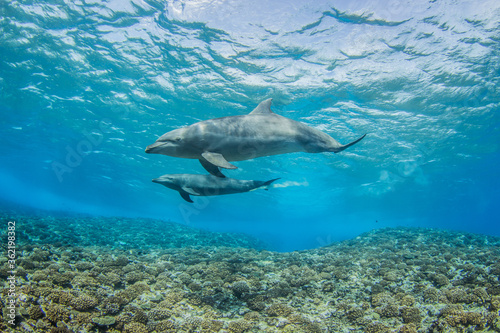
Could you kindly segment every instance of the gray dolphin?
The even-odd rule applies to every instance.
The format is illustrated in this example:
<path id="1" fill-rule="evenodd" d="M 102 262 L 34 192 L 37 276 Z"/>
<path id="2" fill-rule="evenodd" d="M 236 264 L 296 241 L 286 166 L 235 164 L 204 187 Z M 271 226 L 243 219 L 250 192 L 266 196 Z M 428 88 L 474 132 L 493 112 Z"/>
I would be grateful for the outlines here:
<path id="1" fill-rule="evenodd" d="M 183 158 L 198 159 L 206 170 L 213 175 L 220 177 L 225 177 L 218 168 L 234 169 L 238 168 L 227 161 L 239 161 L 251 159 L 258 157 L 297 152 L 306 152 L 310 153 L 331 152 L 337 153 L 355 144 L 364 138 L 366 134 L 350 143 L 343 145 L 325 133 L 301 123 L 273 113 L 270 108 L 273 99 L 268 99 L 260 103 L 249 115 L 233 116 L 206 120 L 188 126 L 167 132 L 146 148 L 146 153 L 154 153 Z"/>
<path id="2" fill-rule="evenodd" d="M 152 180 L 152 181 L 163 185 L 174 190 L 178 191 L 183 199 L 192 203 L 190 195 L 201 196 L 212 196 L 247 192 L 258 188 L 267 186 L 280 178 L 273 179 L 268 181 L 248 180 L 239 180 L 231 178 L 223 178 L 210 175 L 184 174 L 167 174 Z"/>

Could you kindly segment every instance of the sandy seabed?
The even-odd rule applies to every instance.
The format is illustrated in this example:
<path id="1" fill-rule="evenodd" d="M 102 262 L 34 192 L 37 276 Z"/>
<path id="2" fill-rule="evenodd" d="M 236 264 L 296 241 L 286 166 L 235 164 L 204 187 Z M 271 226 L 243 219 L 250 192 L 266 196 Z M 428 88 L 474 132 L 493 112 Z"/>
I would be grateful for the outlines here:
<path id="1" fill-rule="evenodd" d="M 7 221 L 16 221 L 16 240 L 15 297 L 9 297 L 11 271 L 6 245 L 0 257 L 0 278 L 4 281 L 1 296 L 2 316 L 0 327 L 1 332 L 125 332 L 129 333 L 164 332 L 482 332 L 500 332 L 500 238 L 434 229 L 402 228 L 378 229 L 350 240 L 311 250 L 282 253 L 268 251 L 264 243 L 245 235 L 202 231 L 178 224 L 157 220 L 76 216 L 22 215 L 7 213 L 1 214 L 2 225 L 1 238 L 7 239 Z M 9 299 L 16 300 L 15 327 L 9 323 Z"/>

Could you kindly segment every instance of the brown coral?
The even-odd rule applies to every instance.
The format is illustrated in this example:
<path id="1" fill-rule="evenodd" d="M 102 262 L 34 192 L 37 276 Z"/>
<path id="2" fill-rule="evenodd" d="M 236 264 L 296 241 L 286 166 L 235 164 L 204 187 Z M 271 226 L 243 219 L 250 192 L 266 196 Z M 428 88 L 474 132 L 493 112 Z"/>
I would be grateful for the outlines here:
<path id="1" fill-rule="evenodd" d="M 254 311 L 250 311 L 252 312 L 249 312 L 244 315 L 244 319 L 248 321 L 254 322 L 259 320 L 260 316 L 259 312 Z"/>
<path id="2" fill-rule="evenodd" d="M 439 296 L 439 292 L 436 288 L 432 287 L 428 287 L 430 288 L 425 289 L 423 293 L 423 295 L 425 302 L 430 303 L 436 303 L 438 300 Z"/>
<path id="3" fill-rule="evenodd" d="M 247 331 L 251 329 L 253 326 L 251 323 L 243 319 L 241 320 L 233 321 L 229 322 L 227 330 L 232 333 L 242 333 Z"/>
<path id="4" fill-rule="evenodd" d="M 377 307 L 388 304 L 393 303 L 395 303 L 395 301 L 393 297 L 390 293 L 382 292 L 384 293 L 379 293 L 372 296 L 371 303 L 373 307 Z"/>
<path id="5" fill-rule="evenodd" d="M 125 333 L 148 333 L 148 329 L 147 328 L 144 324 L 136 322 L 131 322 L 126 324 L 125 325 L 123 331 Z"/>
<path id="6" fill-rule="evenodd" d="M 419 325 L 422 319 L 422 317 L 419 309 L 415 307 L 413 307 L 403 306 L 400 310 L 402 319 L 404 323 L 413 323 Z"/>
<path id="7" fill-rule="evenodd" d="M 364 311 L 362 308 L 358 307 L 352 307 L 347 311 L 346 316 L 347 318 L 351 320 L 354 320 L 363 316 L 364 315 Z"/>
<path id="8" fill-rule="evenodd" d="M 491 298 L 490 305 L 489 307 L 491 311 L 496 311 L 500 310 L 500 296 L 495 296 Z"/>
<path id="9" fill-rule="evenodd" d="M 417 333 L 417 328 L 414 323 L 409 323 L 411 324 L 404 325 L 399 329 L 398 333 Z"/>
<path id="10" fill-rule="evenodd" d="M 41 318 L 45 315 L 44 314 L 40 306 L 38 305 L 33 305 L 28 308 L 28 313 L 31 319 L 32 319 L 36 320 Z"/>
<path id="11" fill-rule="evenodd" d="M 91 249 L 68 247 L 61 251 L 52 245 L 44 246 L 50 254 L 48 260 L 31 265 L 26 263 L 33 245 L 19 262 L 27 267 L 19 272 L 26 275 L 28 282 L 18 289 L 24 310 L 20 310 L 23 327 L 31 326 L 35 332 L 49 332 L 60 320 L 76 331 L 108 330 L 112 332 L 140 332 L 146 329 L 150 332 L 238 332 L 242 331 L 297 332 L 385 332 L 414 333 L 418 330 L 423 332 L 472 331 L 486 329 L 499 331 L 500 289 L 491 273 L 500 247 L 500 240 L 490 240 L 487 247 L 481 246 L 481 236 L 467 236 L 478 240 L 475 247 L 463 247 L 463 234 L 435 230 L 389 229 L 367 233 L 355 239 L 319 249 L 289 253 L 215 247 L 201 248 L 125 250 L 95 247 Z M 73 289 L 66 283 L 72 275 Z M 0 332 L 8 327 L 0 321 Z M 436 310 L 446 305 L 438 316 Z M 4 263 L 0 262 L 0 267 L 6 272 Z M 121 257 L 119 265 L 113 258 Z"/>
<path id="12" fill-rule="evenodd" d="M 431 276 L 431 279 L 437 287 L 441 287 L 449 284 L 449 279 L 443 274 L 435 274 Z"/>
<path id="13" fill-rule="evenodd" d="M 172 312 L 164 308 L 157 308 L 150 310 L 147 314 L 148 319 L 154 321 L 164 320 L 170 318 L 172 314 Z"/>
<path id="14" fill-rule="evenodd" d="M 272 317 L 276 317 L 278 316 L 283 317 L 288 315 L 292 313 L 293 309 L 287 305 L 280 303 L 275 303 L 271 305 L 266 309 L 267 316 L 268 315 Z"/>
<path id="15" fill-rule="evenodd" d="M 243 280 L 242 280 L 234 282 L 231 286 L 232 290 L 235 296 L 239 298 L 246 293 L 250 292 L 250 288 L 247 282 Z"/>
<path id="16" fill-rule="evenodd" d="M 83 294 L 78 297 L 73 299 L 71 303 L 71 304 L 75 310 L 80 311 L 87 311 L 92 309 L 97 306 L 98 302 L 95 298 L 85 294 Z"/>
<path id="17" fill-rule="evenodd" d="M 397 317 L 399 314 L 399 307 L 394 303 L 389 303 L 385 305 L 377 308 L 374 310 L 382 317 L 390 318 L 393 317 Z"/>
<path id="18" fill-rule="evenodd" d="M 385 325 L 379 322 L 369 322 L 365 327 L 365 332 L 368 333 L 377 333 L 388 332 L 388 327 Z"/>
<path id="19" fill-rule="evenodd" d="M 50 304 L 48 305 L 43 307 L 43 310 L 47 319 L 51 321 L 52 323 L 56 323 L 59 321 L 63 321 L 65 322 L 69 320 L 69 316 L 70 314 L 68 310 L 64 307 L 58 304 Z"/>
<path id="20" fill-rule="evenodd" d="M 177 332 L 175 323 L 173 321 L 169 320 L 163 320 L 158 322 L 157 322 L 154 327 L 154 329 L 158 332 L 173 332 L 171 333 Z"/>

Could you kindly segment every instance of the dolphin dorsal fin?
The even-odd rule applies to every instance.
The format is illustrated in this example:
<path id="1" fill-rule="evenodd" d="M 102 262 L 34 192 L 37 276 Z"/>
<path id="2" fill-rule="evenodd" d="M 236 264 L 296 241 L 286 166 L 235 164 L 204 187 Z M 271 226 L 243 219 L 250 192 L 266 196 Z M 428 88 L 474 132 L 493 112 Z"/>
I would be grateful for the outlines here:
<path id="1" fill-rule="evenodd" d="M 273 114 L 273 113 L 270 108 L 272 102 L 272 98 L 270 98 L 268 99 L 263 101 L 249 114 Z"/>

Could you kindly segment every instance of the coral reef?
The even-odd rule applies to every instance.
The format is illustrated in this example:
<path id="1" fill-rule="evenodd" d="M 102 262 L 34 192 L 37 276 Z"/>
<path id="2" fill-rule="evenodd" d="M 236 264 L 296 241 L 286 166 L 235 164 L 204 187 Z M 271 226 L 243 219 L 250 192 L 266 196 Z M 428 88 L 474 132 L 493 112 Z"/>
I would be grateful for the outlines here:
<path id="1" fill-rule="evenodd" d="M 112 232 L 106 232 L 98 240 L 95 233 L 78 234 L 83 230 L 75 225 L 87 222 L 82 216 L 69 224 L 68 218 L 45 218 L 3 216 L 2 220 L 15 219 L 24 225 L 18 245 L 18 278 L 16 327 L 10 326 L 6 319 L 5 290 L 2 295 L 1 306 L 4 315 L 0 321 L 0 332 L 129 332 L 137 333 L 170 332 L 389 332 L 394 333 L 500 331 L 500 264 L 500 238 L 431 229 L 396 228 L 375 230 L 352 239 L 314 250 L 286 253 L 277 253 L 262 249 L 262 244 L 249 238 L 232 235 L 224 242 L 219 234 L 202 232 L 168 224 L 159 239 L 170 238 L 165 247 L 155 246 L 130 236 L 124 245 L 105 243 L 102 237 L 114 237 Z M 33 241 L 41 224 L 66 222 L 72 231 L 72 243 L 56 242 L 49 236 Z M 7 258 L 4 254 L 0 259 L 0 273 L 4 278 L 8 275 Z M 103 217 L 100 225 L 110 225 L 113 221 L 123 228 L 117 218 L 107 222 Z M 142 237 L 153 237 L 149 232 L 142 231 Z"/>

